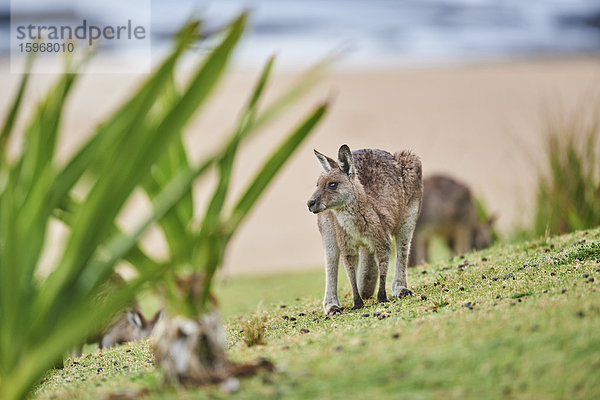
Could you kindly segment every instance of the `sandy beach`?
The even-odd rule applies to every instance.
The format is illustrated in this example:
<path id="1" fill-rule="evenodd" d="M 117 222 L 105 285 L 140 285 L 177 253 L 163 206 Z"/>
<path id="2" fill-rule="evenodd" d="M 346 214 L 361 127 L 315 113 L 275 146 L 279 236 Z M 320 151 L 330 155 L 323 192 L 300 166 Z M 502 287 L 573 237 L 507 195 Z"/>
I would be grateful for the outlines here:
<path id="1" fill-rule="evenodd" d="M 426 175 L 438 172 L 448 173 L 467 183 L 484 199 L 490 210 L 498 215 L 500 231 L 507 232 L 519 221 L 526 221 L 530 217 L 536 170 L 542 151 L 545 114 L 574 110 L 600 97 L 600 55 L 573 58 L 525 60 L 424 67 L 393 67 L 362 69 L 335 69 L 292 111 L 271 125 L 241 150 L 233 187 L 233 195 L 240 192 L 263 158 L 278 142 L 314 105 L 323 100 L 330 100 L 331 106 L 325 119 L 279 175 L 233 241 L 225 266 L 226 273 L 285 270 L 321 266 L 322 250 L 315 217 L 306 210 L 306 201 L 312 192 L 320 167 L 312 152 L 313 148 L 330 155 L 335 155 L 340 144 L 346 143 L 353 149 L 371 147 L 394 151 L 410 149 L 421 157 Z M 59 158 L 63 159 L 88 137 L 95 126 L 138 85 L 142 76 L 105 75 L 83 75 L 73 92 L 63 124 Z M 192 160 L 198 160 L 220 144 L 231 128 L 256 78 L 257 71 L 236 69 L 229 72 L 214 98 L 187 128 L 187 144 Z M 20 77 L 10 73 L 8 60 L 0 62 L 1 114 L 3 118 Z M 34 76 L 24 109 L 32 113 L 35 98 L 47 89 L 52 77 L 47 75 Z M 148 208 L 143 196 L 135 194 L 121 219 L 126 227 Z M 267 98 L 273 98 L 297 77 L 297 72 L 275 72 Z M 159 233 L 152 231 L 145 237 L 144 246 L 153 254 L 160 256 L 164 251 Z M 195 189 L 198 204 L 205 204 L 208 180 Z M 60 235 L 55 235 L 51 247 L 60 244 Z"/>

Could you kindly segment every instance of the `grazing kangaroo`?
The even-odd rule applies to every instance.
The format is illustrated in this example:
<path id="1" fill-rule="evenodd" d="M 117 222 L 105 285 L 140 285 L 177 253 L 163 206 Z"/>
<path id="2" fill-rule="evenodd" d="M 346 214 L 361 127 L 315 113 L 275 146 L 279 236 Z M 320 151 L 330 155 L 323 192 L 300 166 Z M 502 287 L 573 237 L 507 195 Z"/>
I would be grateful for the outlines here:
<path id="1" fill-rule="evenodd" d="M 106 348 L 127 342 L 139 340 L 150 336 L 155 326 L 162 315 L 162 311 L 157 311 L 150 320 L 146 320 L 140 310 L 136 307 L 120 315 L 104 332 L 101 338 L 98 342 L 99 348 Z"/>
<path id="2" fill-rule="evenodd" d="M 341 308 L 337 292 L 338 262 L 341 255 L 353 291 L 354 309 L 363 307 L 363 300 L 372 297 L 379 276 L 378 302 L 388 302 L 385 286 L 388 267 L 390 262 L 393 236 L 396 240 L 396 266 L 392 286 L 392 296 L 403 297 L 412 293 L 407 289 L 406 268 L 410 244 L 417 219 L 420 212 L 422 195 L 422 169 L 420 159 L 408 151 L 392 154 L 382 150 L 364 149 L 352 152 L 346 144 L 339 148 L 337 162 L 315 150 L 315 154 L 324 170 L 318 179 L 316 190 L 307 203 L 309 211 L 318 214 L 318 224 L 325 252 L 326 270 L 326 285 L 323 306 L 326 314 L 341 313 Z"/>
<path id="3" fill-rule="evenodd" d="M 155 326 L 162 316 L 162 311 L 156 312 L 154 316 L 149 320 L 145 318 L 137 306 L 133 308 L 121 313 L 116 316 L 106 329 L 94 335 L 88 337 L 85 343 L 90 344 L 97 343 L 99 348 L 108 348 L 131 341 L 139 340 L 147 337 L 151 335 Z M 72 356 L 80 356 L 82 351 L 83 343 L 73 350 Z"/>
<path id="4" fill-rule="evenodd" d="M 455 254 L 462 254 L 472 250 L 489 247 L 491 243 L 491 227 L 494 221 L 495 216 L 483 222 L 479 221 L 472 195 L 468 187 L 447 176 L 437 175 L 424 179 L 423 183 L 424 189 L 422 211 L 415 230 L 409 265 L 413 266 L 428 260 L 428 251 L 430 239 L 435 235 L 442 236 Z"/>
<path id="5" fill-rule="evenodd" d="M 86 338 L 85 342 L 75 347 L 71 352 L 71 357 L 80 356 L 84 344 L 98 343 L 99 348 L 110 347 L 127 342 L 141 339 L 150 336 L 156 324 L 164 312 L 158 311 L 149 321 L 145 318 L 139 309 L 137 302 L 133 301 L 128 308 L 117 313 L 106 327 L 94 333 Z M 112 296 L 115 289 L 121 287 L 126 283 L 124 279 L 119 273 L 113 273 L 101 287 L 96 299 L 97 303 L 102 303 Z"/>

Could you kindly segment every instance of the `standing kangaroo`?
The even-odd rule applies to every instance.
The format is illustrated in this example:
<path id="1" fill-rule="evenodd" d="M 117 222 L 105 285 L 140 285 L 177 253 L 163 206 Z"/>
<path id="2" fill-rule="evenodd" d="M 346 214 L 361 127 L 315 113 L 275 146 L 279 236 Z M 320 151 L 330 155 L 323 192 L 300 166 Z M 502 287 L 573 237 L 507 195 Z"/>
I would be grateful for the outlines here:
<path id="1" fill-rule="evenodd" d="M 463 254 L 475 249 L 482 249 L 490 246 L 492 225 L 495 219 L 495 215 L 485 221 L 479 221 L 473 197 L 468 187 L 450 177 L 442 175 L 434 175 L 423 180 L 424 186 L 422 212 L 417 222 L 413 239 L 409 265 L 413 266 L 428 260 L 429 243 L 434 234 L 442 237 L 450 248 L 455 254 Z"/>
<path id="2" fill-rule="evenodd" d="M 411 240 L 421 206 L 422 192 L 422 169 L 420 159 L 408 151 L 392 154 L 382 150 L 364 149 L 352 152 L 346 144 L 339 148 L 337 162 L 315 150 L 315 154 L 324 170 L 317 180 L 317 188 L 307 203 L 309 211 L 318 214 L 318 224 L 325 252 L 326 272 L 326 284 L 323 305 L 326 314 L 341 313 L 341 308 L 337 292 L 338 262 L 341 255 L 353 291 L 354 309 L 363 307 L 363 300 L 373 296 L 379 275 L 378 302 L 388 302 L 385 286 L 388 268 L 390 262 L 393 236 L 396 241 L 396 265 L 391 294 L 396 298 L 412 294 L 407 288 L 406 269 Z"/>

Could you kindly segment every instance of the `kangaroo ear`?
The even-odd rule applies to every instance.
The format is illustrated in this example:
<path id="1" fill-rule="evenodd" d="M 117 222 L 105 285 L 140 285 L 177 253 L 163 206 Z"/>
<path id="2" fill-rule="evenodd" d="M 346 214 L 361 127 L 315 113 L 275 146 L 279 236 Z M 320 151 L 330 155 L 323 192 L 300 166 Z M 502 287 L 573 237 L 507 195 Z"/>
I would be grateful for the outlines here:
<path id="1" fill-rule="evenodd" d="M 139 328 L 143 328 L 144 326 L 144 318 L 142 314 L 139 311 L 135 310 L 131 310 L 127 312 L 127 319 L 131 325 L 132 325 Z"/>
<path id="2" fill-rule="evenodd" d="M 317 151 L 318 150 L 313 150 L 317 158 L 321 164 L 325 172 L 327 172 L 331 171 L 331 169 L 335 168 L 338 166 L 336 162 L 332 159 Z"/>
<path id="3" fill-rule="evenodd" d="M 164 317 L 164 310 L 160 309 L 162 310 L 157 311 L 149 322 L 152 326 L 156 325 L 156 323 Z"/>
<path id="4" fill-rule="evenodd" d="M 350 175 L 354 174 L 354 171 L 352 154 L 349 147 L 345 144 L 340 147 L 338 154 L 338 160 L 340 168 L 345 174 Z"/>

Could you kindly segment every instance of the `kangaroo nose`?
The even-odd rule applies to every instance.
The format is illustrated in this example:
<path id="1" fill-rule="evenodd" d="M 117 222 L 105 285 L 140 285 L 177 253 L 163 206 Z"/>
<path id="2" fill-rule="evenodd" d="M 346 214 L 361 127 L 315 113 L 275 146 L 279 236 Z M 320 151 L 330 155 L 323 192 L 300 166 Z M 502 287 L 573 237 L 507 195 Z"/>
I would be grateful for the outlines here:
<path id="1" fill-rule="evenodd" d="M 316 202 L 317 201 L 310 199 L 312 200 L 309 200 L 307 204 L 309 211 L 312 211 L 312 208 L 315 206 Z"/>

